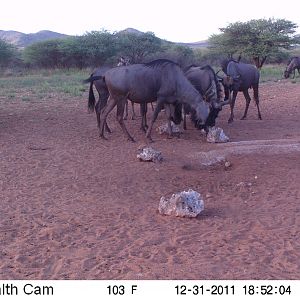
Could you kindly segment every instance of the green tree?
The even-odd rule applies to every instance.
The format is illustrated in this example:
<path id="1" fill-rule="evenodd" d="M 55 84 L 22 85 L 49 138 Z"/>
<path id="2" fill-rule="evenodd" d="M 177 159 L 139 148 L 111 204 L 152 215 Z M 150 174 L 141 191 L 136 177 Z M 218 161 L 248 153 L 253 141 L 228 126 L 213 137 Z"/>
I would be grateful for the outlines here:
<path id="1" fill-rule="evenodd" d="M 17 56 L 17 51 L 15 47 L 11 44 L 1 39 L 0 40 L 0 67 L 7 67 Z"/>
<path id="2" fill-rule="evenodd" d="M 65 68 L 76 67 L 81 68 L 89 66 L 97 66 L 105 64 L 110 58 L 116 54 L 116 49 L 115 36 L 105 31 L 98 32 L 94 31 L 86 34 L 82 36 L 72 37 L 64 39 L 49 40 L 32 44 L 24 50 L 24 61 L 31 66 L 48 68 L 57 67 L 67 67 Z"/>
<path id="3" fill-rule="evenodd" d="M 247 22 L 240 22 L 232 23 L 225 28 L 220 28 L 221 34 L 212 35 L 209 39 L 210 47 L 213 51 L 220 53 L 225 53 L 231 57 L 235 54 L 240 57 L 245 56 L 253 59 L 255 65 L 259 68 L 261 68 L 269 56 L 278 54 L 283 49 L 290 49 L 295 42 L 297 41 L 293 35 L 297 27 L 296 23 L 283 19 L 260 19 L 256 20 L 251 20 Z"/>
<path id="4" fill-rule="evenodd" d="M 130 59 L 130 63 L 139 63 L 144 62 L 145 58 L 152 55 L 157 52 L 162 51 L 162 43 L 161 39 L 157 38 L 152 32 L 140 33 L 141 34 L 133 33 L 127 33 L 121 32 L 116 34 L 116 41 L 118 49 L 118 54 L 121 56 L 127 57 Z"/>
<path id="5" fill-rule="evenodd" d="M 79 46 L 81 47 L 76 47 L 83 53 L 81 53 L 86 59 L 86 64 L 90 66 L 97 66 L 105 64 L 109 61 L 111 57 L 115 56 L 117 52 L 116 42 L 116 38 L 114 34 L 111 34 L 103 29 L 102 31 L 93 31 L 86 34 L 78 38 Z"/>
<path id="6" fill-rule="evenodd" d="M 35 67 L 42 67 L 46 68 L 61 67 L 61 55 L 60 46 L 63 40 L 57 39 L 53 40 L 49 40 L 35 43 L 25 48 L 23 54 L 24 61 L 25 63 Z"/>
<path id="7" fill-rule="evenodd" d="M 172 44 L 174 43 L 166 45 L 165 44 L 164 51 L 161 55 L 163 57 L 171 60 L 177 63 L 182 67 L 185 67 L 192 64 L 196 64 L 196 57 L 194 52 L 193 49 L 187 46 L 182 45 L 178 44 Z"/>

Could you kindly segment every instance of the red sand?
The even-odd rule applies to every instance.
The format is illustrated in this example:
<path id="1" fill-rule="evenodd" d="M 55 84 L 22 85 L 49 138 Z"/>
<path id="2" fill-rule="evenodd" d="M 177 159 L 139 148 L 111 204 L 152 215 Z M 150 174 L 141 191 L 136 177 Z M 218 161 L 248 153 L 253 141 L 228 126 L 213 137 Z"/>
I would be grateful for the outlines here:
<path id="1" fill-rule="evenodd" d="M 168 139 L 155 132 L 153 136 L 154 142 L 151 146 L 163 153 L 164 161 L 160 164 L 138 162 L 136 158 L 138 146 L 145 144 L 144 134 L 139 130 L 140 119 L 126 121 L 130 132 L 137 138 L 137 143 L 127 142 L 112 112 L 109 123 L 113 131 L 107 141 L 99 140 L 94 114 L 87 114 L 86 98 L 68 101 L 57 98 L 33 103 L 19 100 L 0 101 L 0 279 L 300 279 L 300 152 L 291 152 L 287 154 L 271 155 L 264 152 L 226 157 L 233 164 L 227 171 L 222 164 L 204 168 L 192 155 L 202 151 L 214 150 L 219 145 L 208 144 L 198 131 L 188 124 L 188 130 L 179 138 Z M 272 140 L 300 141 L 300 85 L 287 82 L 262 84 L 260 88 L 262 121 L 258 120 L 254 102 L 250 104 L 248 120 L 240 121 L 245 104 L 242 94 L 238 96 L 235 111 L 235 121 L 228 125 L 229 107 L 223 109 L 217 123 L 233 141 Z M 157 210 L 160 197 L 190 188 L 196 190 L 204 196 L 205 210 L 196 218 L 192 219 L 161 216 Z M 157 122 L 156 127 L 166 121 L 163 113 Z"/>

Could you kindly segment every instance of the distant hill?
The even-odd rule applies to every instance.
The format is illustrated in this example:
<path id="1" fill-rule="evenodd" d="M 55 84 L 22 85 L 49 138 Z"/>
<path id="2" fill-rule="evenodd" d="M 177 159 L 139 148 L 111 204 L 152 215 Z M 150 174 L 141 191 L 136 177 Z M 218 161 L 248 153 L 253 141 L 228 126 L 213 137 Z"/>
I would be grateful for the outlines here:
<path id="1" fill-rule="evenodd" d="M 196 48 L 207 48 L 209 45 L 208 41 L 206 40 L 202 41 L 189 43 L 178 43 L 176 44 L 182 45 L 187 47 Z"/>
<path id="2" fill-rule="evenodd" d="M 51 31 L 45 30 L 40 31 L 36 33 L 27 34 L 16 31 L 8 31 L 0 30 L 0 38 L 14 45 L 19 48 L 24 48 L 34 43 L 43 41 L 51 39 L 56 39 L 69 37 L 69 35 L 59 33 Z M 178 43 L 171 42 L 169 43 L 177 44 L 193 48 L 201 48 L 209 46 L 207 41 L 198 41 L 200 42 L 188 43 L 182 43 L 178 42 Z M 143 32 L 133 28 L 127 28 L 118 32 L 121 33 L 127 33 L 140 35 L 144 33 Z"/>
<path id="3" fill-rule="evenodd" d="M 19 48 L 24 48 L 36 42 L 45 41 L 45 40 L 54 39 L 65 38 L 69 36 L 64 34 L 63 34 L 46 30 L 40 31 L 36 33 L 33 33 L 27 34 L 15 31 L 6 31 L 0 30 L 0 38 L 14 45 Z"/>
<path id="4" fill-rule="evenodd" d="M 127 34 L 125 33 L 140 35 L 144 33 L 145 32 L 142 32 L 136 29 L 132 28 L 127 28 L 125 29 L 120 31 L 117 33 L 122 33 Z"/>

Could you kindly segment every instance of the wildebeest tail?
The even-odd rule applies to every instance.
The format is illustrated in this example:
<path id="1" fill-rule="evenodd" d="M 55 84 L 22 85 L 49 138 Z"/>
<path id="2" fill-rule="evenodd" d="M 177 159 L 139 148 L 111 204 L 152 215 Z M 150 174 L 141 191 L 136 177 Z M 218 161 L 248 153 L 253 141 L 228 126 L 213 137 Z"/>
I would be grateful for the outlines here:
<path id="1" fill-rule="evenodd" d="M 89 94 L 88 104 L 88 108 L 90 112 L 93 112 L 95 108 L 95 98 L 93 90 L 93 82 L 102 78 L 103 80 L 103 76 L 94 76 L 93 74 L 87 79 L 83 80 L 83 83 L 90 83 Z"/>
<path id="2" fill-rule="evenodd" d="M 93 90 L 93 81 L 91 81 L 90 84 L 89 93 L 88 104 L 88 108 L 90 112 L 93 112 L 95 108 L 95 98 Z"/>
<path id="3" fill-rule="evenodd" d="M 88 79 L 83 80 L 83 83 L 94 83 L 92 82 L 103 78 L 103 76 L 95 76 L 91 75 Z"/>

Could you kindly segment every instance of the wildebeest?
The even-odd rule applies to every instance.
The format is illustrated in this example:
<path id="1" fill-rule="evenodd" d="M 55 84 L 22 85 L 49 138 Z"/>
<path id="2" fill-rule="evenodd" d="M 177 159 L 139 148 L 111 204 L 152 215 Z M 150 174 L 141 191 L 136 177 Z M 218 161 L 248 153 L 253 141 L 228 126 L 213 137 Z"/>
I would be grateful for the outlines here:
<path id="1" fill-rule="evenodd" d="M 108 98 L 109 94 L 105 81 L 103 79 L 105 72 L 111 68 L 107 66 L 103 66 L 94 70 L 88 79 L 84 80 L 83 79 L 83 83 L 90 83 L 88 103 L 88 108 L 91 113 L 95 110 L 97 121 L 98 129 L 100 126 L 100 115 L 101 111 L 107 103 Z M 146 116 L 148 108 L 147 107 L 147 103 L 140 103 L 140 113 L 142 117 L 141 122 L 141 129 L 146 133 L 147 127 L 148 129 Z M 176 112 L 172 110 L 172 107 L 168 107 L 166 113 L 168 118 L 171 118 L 171 114 Z M 124 119 L 127 119 L 128 113 L 128 101 L 126 101 Z M 98 99 L 97 104 L 95 97 L 93 89 L 93 84 L 98 92 Z M 105 128 L 107 132 L 112 133 L 106 122 Z M 134 110 L 133 101 L 132 104 L 133 115 L 132 119 L 134 119 Z M 154 110 L 152 102 L 151 101 L 152 110 Z M 168 124 L 169 128 L 170 130 L 170 124 Z"/>
<path id="2" fill-rule="evenodd" d="M 185 69 L 185 75 L 202 96 L 206 102 L 211 103 L 215 103 L 214 107 L 213 105 L 209 115 L 210 121 L 210 126 L 215 126 L 215 121 L 223 105 L 228 104 L 231 100 L 222 101 L 222 88 L 214 70 L 208 65 L 200 67 L 201 66 L 196 66 L 192 65 Z M 184 129 L 186 129 L 186 123 L 185 112 L 184 115 Z M 204 128 L 207 133 L 208 128 Z"/>
<path id="3" fill-rule="evenodd" d="M 259 93 L 258 91 L 260 74 L 258 70 L 254 65 L 237 62 L 233 60 L 224 60 L 221 65 L 223 71 L 226 75 L 222 81 L 224 86 L 225 92 L 225 98 L 228 98 L 232 91 L 232 95 L 230 103 L 231 113 L 229 118 L 228 123 L 232 123 L 234 116 L 233 111 L 238 91 L 242 91 L 246 100 L 246 105 L 243 117 L 241 119 L 246 119 L 251 98 L 248 91 L 249 88 L 253 88 L 254 97 L 258 112 L 258 118 L 262 119 L 259 106 Z"/>
<path id="4" fill-rule="evenodd" d="M 285 71 L 284 72 L 284 76 L 286 79 L 289 78 L 290 74 L 293 73 L 293 79 L 295 76 L 295 72 L 296 68 L 298 71 L 298 75 L 300 75 L 300 57 L 293 57 L 287 66 Z"/>
<path id="5" fill-rule="evenodd" d="M 113 68 L 107 71 L 103 78 L 108 88 L 110 95 L 107 104 L 101 112 L 100 121 L 100 137 L 104 138 L 104 126 L 107 116 L 113 108 L 117 105 L 117 117 L 123 132 L 127 135 L 128 139 L 133 141 L 132 137 L 127 130 L 122 117 L 126 100 L 129 99 L 134 102 L 139 103 L 149 103 L 156 100 L 157 104 L 152 117 L 151 123 L 145 136 L 151 141 L 151 131 L 154 123 L 163 105 L 173 104 L 176 108 L 180 104 L 184 103 L 189 104 L 195 113 L 194 123 L 205 125 L 211 109 L 211 105 L 204 101 L 202 97 L 185 76 L 180 67 L 175 63 L 169 60 L 161 59 L 144 64 L 137 64 L 121 67 Z"/>

